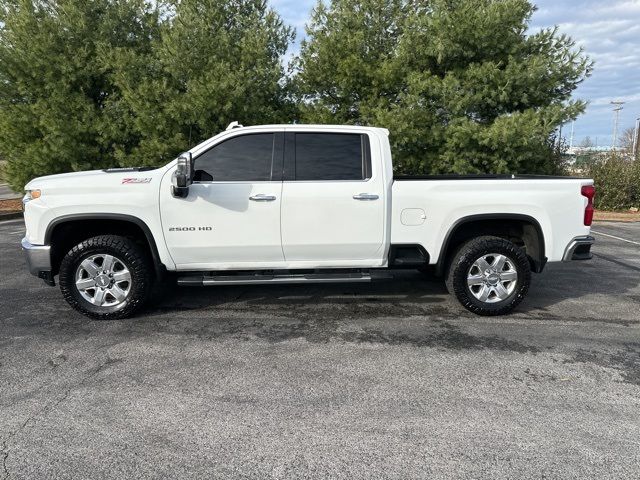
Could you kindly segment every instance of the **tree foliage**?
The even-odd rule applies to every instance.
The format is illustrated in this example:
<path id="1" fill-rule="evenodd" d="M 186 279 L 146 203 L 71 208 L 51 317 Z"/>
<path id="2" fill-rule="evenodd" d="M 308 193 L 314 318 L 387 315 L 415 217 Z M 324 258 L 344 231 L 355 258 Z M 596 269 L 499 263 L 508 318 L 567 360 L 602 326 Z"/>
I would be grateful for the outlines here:
<path id="1" fill-rule="evenodd" d="M 640 207 L 640 159 L 629 159 L 617 152 L 611 152 L 604 157 L 593 162 L 588 165 L 585 173 L 594 180 L 597 193 L 594 201 L 596 208 L 608 210 L 620 210 Z"/>
<path id="2" fill-rule="evenodd" d="M 526 0 L 335 0 L 317 3 L 292 76 L 286 74 L 282 59 L 293 39 L 293 32 L 263 0 L 0 0 L 0 157 L 8 161 L 6 176 L 16 190 L 37 175 L 103 167 L 163 164 L 184 149 L 220 131 L 233 119 L 248 124 L 294 121 L 375 125 L 389 127 L 396 168 L 406 173 L 553 172 L 560 157 L 553 140 L 556 127 L 581 113 L 585 103 L 569 99 L 573 90 L 590 73 L 591 63 L 570 39 L 552 28 L 531 34 L 526 33 L 534 7 Z"/>
<path id="3" fill-rule="evenodd" d="M 94 168 L 113 163 L 113 140 L 110 133 L 119 121 L 118 112 L 109 107 L 118 92 L 111 74 L 105 66 L 100 52 L 118 48 L 144 49 L 149 40 L 148 26 L 154 22 L 157 15 L 140 0 L 115 1 L 105 0 L 65 0 L 57 2 L 42 2 L 26 0 L 2 1 L 0 13 L 0 154 L 8 162 L 6 174 L 13 187 L 19 189 L 31 178 L 37 175 Z"/>
<path id="4" fill-rule="evenodd" d="M 292 32 L 266 4 L 266 0 L 177 0 L 149 3 L 144 0 L 3 0 L 0 9 L 0 155 L 8 161 L 7 176 L 13 187 L 19 189 L 30 179 L 38 175 L 119 165 L 159 165 L 193 144 L 217 132 L 231 120 L 240 119 L 251 124 L 284 120 L 291 116 L 281 59 L 292 38 Z"/>
<path id="5" fill-rule="evenodd" d="M 266 0 L 173 0 L 164 4 L 169 19 L 160 25 L 160 36 L 148 53 L 125 49 L 115 52 L 110 56 L 115 76 L 115 81 L 122 93 L 121 110 L 126 111 L 127 127 L 139 140 L 130 148 L 117 151 L 121 164 L 137 164 L 158 165 L 169 160 L 182 150 L 217 133 L 232 121 L 240 120 L 246 124 L 274 123 L 287 121 L 291 116 L 291 104 L 288 100 L 283 66 L 280 60 L 293 38 L 292 30 L 284 25 L 276 13 L 266 7 Z"/>
<path id="6" fill-rule="evenodd" d="M 361 124 L 387 126 L 391 131 L 391 140 L 397 170 L 414 173 L 509 173 L 513 172 L 552 173 L 557 169 L 559 157 L 553 143 L 554 132 L 559 125 L 575 117 L 584 110 L 585 102 L 570 100 L 571 92 L 591 72 L 591 63 L 571 39 L 552 28 L 528 35 L 527 27 L 535 7 L 525 0 L 334 0 L 328 5 L 320 1 L 313 12 L 297 65 L 296 87 L 302 98 L 301 115 L 306 122 Z"/>

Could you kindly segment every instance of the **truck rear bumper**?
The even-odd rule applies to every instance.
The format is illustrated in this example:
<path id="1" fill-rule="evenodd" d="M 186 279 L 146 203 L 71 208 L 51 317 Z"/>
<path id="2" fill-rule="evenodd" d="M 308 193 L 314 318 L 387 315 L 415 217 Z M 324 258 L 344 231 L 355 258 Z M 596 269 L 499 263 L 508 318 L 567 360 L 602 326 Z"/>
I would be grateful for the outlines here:
<path id="1" fill-rule="evenodd" d="M 590 236 L 582 236 L 578 237 L 575 237 L 566 247 L 563 257 L 563 261 L 580 260 L 587 260 L 592 258 L 591 247 L 595 243 L 595 238 Z"/>
<path id="2" fill-rule="evenodd" d="M 24 252 L 28 268 L 31 274 L 43 279 L 48 285 L 55 285 L 52 274 L 51 259 L 50 253 L 51 247 L 47 245 L 33 245 L 24 237 L 21 242 L 21 245 Z"/>

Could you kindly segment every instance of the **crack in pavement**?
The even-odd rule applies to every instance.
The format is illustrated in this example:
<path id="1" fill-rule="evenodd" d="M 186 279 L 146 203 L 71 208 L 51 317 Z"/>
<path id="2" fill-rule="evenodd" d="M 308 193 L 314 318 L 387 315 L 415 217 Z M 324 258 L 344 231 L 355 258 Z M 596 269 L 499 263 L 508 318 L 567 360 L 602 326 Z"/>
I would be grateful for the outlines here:
<path id="1" fill-rule="evenodd" d="M 3 458 L 3 464 L 4 478 L 7 479 L 9 478 L 9 473 L 7 468 L 7 464 L 6 464 L 9 454 L 8 450 L 6 450 L 6 442 L 3 442 L 2 450 Z"/>
<path id="2" fill-rule="evenodd" d="M 41 409 L 37 412 L 31 415 L 15 430 L 8 435 L 6 439 L 2 440 L 2 444 L 1 451 L 3 456 L 2 461 L 4 475 L 3 480 L 9 479 L 10 473 L 7 466 L 7 462 L 9 457 L 9 441 L 21 432 L 31 423 L 32 426 L 36 425 L 39 419 L 41 419 L 67 399 L 73 391 L 83 386 L 88 381 L 93 378 L 107 366 L 119 361 L 116 359 L 112 359 L 107 355 L 106 360 L 92 370 L 90 370 L 88 374 L 84 376 L 80 382 L 66 389 L 61 397 L 56 401 L 50 401 Z"/>

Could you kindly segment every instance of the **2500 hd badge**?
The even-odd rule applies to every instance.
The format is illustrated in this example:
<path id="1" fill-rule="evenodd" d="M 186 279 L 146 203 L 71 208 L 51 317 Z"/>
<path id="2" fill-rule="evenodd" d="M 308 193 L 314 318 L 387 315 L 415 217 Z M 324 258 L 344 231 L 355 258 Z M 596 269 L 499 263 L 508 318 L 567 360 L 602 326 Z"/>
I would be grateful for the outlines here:
<path id="1" fill-rule="evenodd" d="M 214 228 L 210 226 L 201 226 L 199 227 L 169 227 L 169 232 L 188 231 L 210 231 Z"/>

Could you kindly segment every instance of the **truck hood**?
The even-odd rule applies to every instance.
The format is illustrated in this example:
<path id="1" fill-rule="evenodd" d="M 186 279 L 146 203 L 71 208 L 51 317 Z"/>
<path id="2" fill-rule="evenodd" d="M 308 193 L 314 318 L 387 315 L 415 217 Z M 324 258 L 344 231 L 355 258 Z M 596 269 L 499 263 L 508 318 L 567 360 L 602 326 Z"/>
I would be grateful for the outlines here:
<path id="1" fill-rule="evenodd" d="M 114 187 L 127 184 L 146 184 L 151 183 L 164 172 L 164 168 L 133 167 L 135 168 L 118 168 L 65 173 L 39 177 L 32 180 L 25 185 L 25 190 L 40 189 L 54 189 L 75 188 L 79 187 L 86 188 L 95 188 Z"/>

